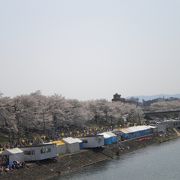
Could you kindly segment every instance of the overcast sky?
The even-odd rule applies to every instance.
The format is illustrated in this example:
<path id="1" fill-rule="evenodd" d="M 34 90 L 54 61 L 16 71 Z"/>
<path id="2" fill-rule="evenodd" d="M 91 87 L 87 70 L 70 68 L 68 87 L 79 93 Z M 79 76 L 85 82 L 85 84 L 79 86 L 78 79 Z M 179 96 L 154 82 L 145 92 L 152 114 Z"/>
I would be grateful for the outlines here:
<path id="1" fill-rule="evenodd" d="M 55 93 L 63 95 L 67 98 L 83 99 L 98 99 L 102 98 L 111 99 L 112 95 L 117 92 L 125 96 L 142 95 L 167 94 L 180 93 L 180 0 L 0 0 L 0 91 L 9 96 L 14 96 L 29 93 L 36 90 L 41 90 L 43 94 L 50 95 Z"/>

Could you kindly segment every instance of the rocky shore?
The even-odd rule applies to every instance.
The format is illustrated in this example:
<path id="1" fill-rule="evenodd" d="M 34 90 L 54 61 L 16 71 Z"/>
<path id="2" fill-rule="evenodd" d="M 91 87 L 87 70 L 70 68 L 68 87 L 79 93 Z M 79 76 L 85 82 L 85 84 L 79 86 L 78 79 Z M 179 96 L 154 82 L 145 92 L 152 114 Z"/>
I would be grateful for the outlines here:
<path id="1" fill-rule="evenodd" d="M 23 179 L 30 180 L 50 179 L 56 176 L 62 176 L 79 170 L 85 167 L 96 163 L 114 158 L 123 154 L 126 153 L 139 149 L 151 144 L 160 143 L 177 138 L 178 136 L 174 134 L 174 135 L 162 137 L 153 137 L 136 140 L 129 141 L 123 142 L 102 148 L 94 150 L 84 150 L 80 152 L 75 154 L 71 154 L 63 156 L 59 156 L 56 160 L 52 160 L 36 163 L 30 163 L 26 164 L 25 168 L 16 170 L 2 174 L 0 175 L 0 179 L 7 180 L 5 179 L 12 180 L 10 179 L 17 180 Z"/>

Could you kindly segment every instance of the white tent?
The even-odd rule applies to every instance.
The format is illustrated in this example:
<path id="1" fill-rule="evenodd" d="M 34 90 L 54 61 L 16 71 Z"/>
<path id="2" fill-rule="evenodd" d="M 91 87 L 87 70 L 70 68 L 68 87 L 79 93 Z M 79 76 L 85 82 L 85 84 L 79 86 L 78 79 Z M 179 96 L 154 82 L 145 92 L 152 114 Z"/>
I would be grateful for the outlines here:
<path id="1" fill-rule="evenodd" d="M 81 139 L 83 143 L 83 148 L 95 148 L 104 146 L 104 136 L 102 135 L 98 135 L 94 136 L 90 136 L 81 138 Z"/>
<path id="2" fill-rule="evenodd" d="M 80 151 L 80 145 L 82 142 L 83 141 L 77 138 L 67 137 L 68 138 L 63 138 L 64 143 L 65 141 L 67 153 L 72 153 Z"/>
<path id="3" fill-rule="evenodd" d="M 66 145 L 62 140 L 58 140 L 56 141 L 52 141 L 52 143 L 56 145 L 57 154 L 59 155 L 67 153 L 66 152 Z"/>
<path id="4" fill-rule="evenodd" d="M 14 148 L 12 149 L 6 149 L 2 154 L 3 156 L 7 156 L 9 163 L 9 165 L 12 165 L 13 164 L 13 160 L 14 161 L 24 162 L 24 155 L 22 150 L 18 148 Z"/>
<path id="5" fill-rule="evenodd" d="M 37 161 L 41 160 L 50 159 L 57 157 L 57 152 L 56 145 L 52 143 L 43 143 L 45 144 L 41 144 L 32 146 L 22 147 L 21 149 L 24 153 L 24 157 L 25 161 Z"/>

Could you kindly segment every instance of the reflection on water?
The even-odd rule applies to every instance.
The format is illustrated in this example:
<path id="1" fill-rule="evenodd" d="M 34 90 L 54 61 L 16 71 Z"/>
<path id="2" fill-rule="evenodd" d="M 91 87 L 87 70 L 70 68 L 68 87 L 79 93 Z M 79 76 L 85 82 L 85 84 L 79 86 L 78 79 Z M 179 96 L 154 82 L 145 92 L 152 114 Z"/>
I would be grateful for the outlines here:
<path id="1" fill-rule="evenodd" d="M 79 172 L 75 173 L 62 177 L 57 178 L 54 180 L 118 180 L 116 179 L 125 180 L 180 180 L 180 139 L 174 141 L 163 143 L 164 144 L 150 146 L 145 148 L 122 156 L 116 159 L 109 161 L 102 162 L 88 167 Z"/>

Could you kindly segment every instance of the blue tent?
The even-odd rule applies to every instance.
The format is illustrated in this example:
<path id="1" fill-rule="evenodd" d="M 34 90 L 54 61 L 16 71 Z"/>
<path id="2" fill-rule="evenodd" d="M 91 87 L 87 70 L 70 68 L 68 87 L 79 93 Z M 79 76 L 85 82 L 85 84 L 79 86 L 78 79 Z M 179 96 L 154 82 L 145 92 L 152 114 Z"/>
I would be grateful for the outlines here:
<path id="1" fill-rule="evenodd" d="M 117 137 L 114 133 L 110 132 L 102 132 L 104 133 L 100 133 L 99 135 L 103 135 L 104 137 L 104 143 L 105 145 L 109 145 L 114 144 L 118 142 L 118 138 Z"/>
<path id="2" fill-rule="evenodd" d="M 121 129 L 122 134 L 121 136 L 125 139 L 133 139 L 142 137 L 150 135 L 154 134 L 153 133 L 153 128 L 152 126 L 148 126 L 142 125 L 144 126 L 136 126 L 127 128 Z"/>

